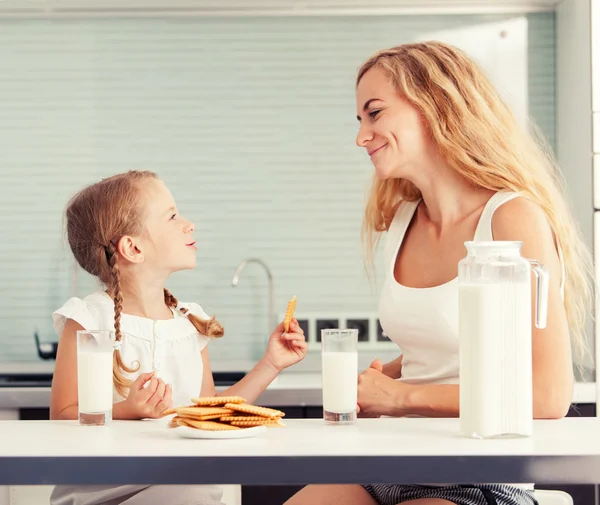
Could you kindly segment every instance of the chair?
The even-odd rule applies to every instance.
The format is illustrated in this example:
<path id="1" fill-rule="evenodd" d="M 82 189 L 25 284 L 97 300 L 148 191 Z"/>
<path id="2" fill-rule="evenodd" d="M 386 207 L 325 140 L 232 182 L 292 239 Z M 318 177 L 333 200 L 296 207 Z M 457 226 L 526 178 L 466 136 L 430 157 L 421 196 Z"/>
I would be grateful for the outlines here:
<path id="1" fill-rule="evenodd" d="M 554 490 L 535 490 L 534 495 L 536 499 L 539 503 L 539 505 L 573 505 L 573 500 L 571 496 L 567 493 L 562 491 Z"/>

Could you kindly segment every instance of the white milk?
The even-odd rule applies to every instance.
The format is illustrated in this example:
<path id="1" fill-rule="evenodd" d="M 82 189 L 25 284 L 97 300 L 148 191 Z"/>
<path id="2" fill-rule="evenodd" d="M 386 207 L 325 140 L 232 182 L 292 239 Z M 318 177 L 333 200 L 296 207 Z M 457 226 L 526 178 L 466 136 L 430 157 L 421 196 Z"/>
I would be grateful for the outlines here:
<path id="1" fill-rule="evenodd" d="M 355 412 L 357 407 L 358 356 L 357 352 L 322 352 L 322 372 L 323 406 L 324 410 L 329 412 L 341 414 Z"/>
<path id="2" fill-rule="evenodd" d="M 460 285 L 459 290 L 459 341 L 460 377 L 460 421 L 462 433 L 471 436 L 485 437 L 532 435 L 532 349 L 531 286 L 529 282 L 520 283 L 476 284 Z"/>
<path id="3" fill-rule="evenodd" d="M 78 395 L 79 411 L 85 413 L 103 413 L 112 410 L 113 388 L 113 352 L 87 352 L 78 352 L 77 358 L 78 362 Z"/>

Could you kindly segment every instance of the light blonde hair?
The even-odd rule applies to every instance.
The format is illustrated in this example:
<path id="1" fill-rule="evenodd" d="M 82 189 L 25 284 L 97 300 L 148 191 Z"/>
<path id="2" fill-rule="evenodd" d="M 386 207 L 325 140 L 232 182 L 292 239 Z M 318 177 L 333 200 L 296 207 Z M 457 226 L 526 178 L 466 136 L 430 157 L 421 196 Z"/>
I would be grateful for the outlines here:
<path id="1" fill-rule="evenodd" d="M 419 110 L 441 155 L 449 165 L 474 186 L 494 191 L 507 190 L 521 193 L 544 210 L 564 258 L 565 272 L 564 302 L 573 345 L 579 356 L 585 355 L 585 322 L 591 308 L 594 292 L 592 259 L 564 196 L 566 187 L 550 149 L 534 126 L 531 133 L 522 129 L 487 77 L 465 53 L 447 44 L 435 41 L 402 45 L 378 52 L 363 64 L 357 75 L 356 86 L 371 68 L 379 68 L 386 72 L 400 94 Z M 407 180 L 401 179 L 382 180 L 374 177 L 364 216 L 362 234 L 364 247 L 371 256 L 379 237 L 379 233 L 387 230 L 401 201 L 415 201 L 422 197 L 417 187 Z"/>
<path id="2" fill-rule="evenodd" d="M 116 340 L 121 341 L 123 337 L 120 324 L 123 302 L 117 247 L 119 240 L 126 235 L 141 235 L 144 231 L 144 207 L 141 201 L 141 186 L 145 181 L 157 179 L 156 174 L 148 171 L 132 171 L 116 175 L 86 187 L 71 199 L 66 210 L 66 224 L 67 238 L 75 259 L 84 270 L 100 279 L 106 286 L 114 301 L 114 325 Z M 139 370 L 139 362 L 137 368 L 127 366 L 123 361 L 120 351 L 114 351 L 113 371 L 113 379 L 116 390 L 125 397 L 132 382 L 125 378 L 123 372 L 131 373 Z M 224 333 L 223 326 L 213 317 L 207 320 L 201 319 L 187 311 L 187 316 L 198 332 L 209 337 L 221 337 Z M 165 288 L 164 297 L 166 305 L 173 308 L 178 308 L 178 300 Z"/>

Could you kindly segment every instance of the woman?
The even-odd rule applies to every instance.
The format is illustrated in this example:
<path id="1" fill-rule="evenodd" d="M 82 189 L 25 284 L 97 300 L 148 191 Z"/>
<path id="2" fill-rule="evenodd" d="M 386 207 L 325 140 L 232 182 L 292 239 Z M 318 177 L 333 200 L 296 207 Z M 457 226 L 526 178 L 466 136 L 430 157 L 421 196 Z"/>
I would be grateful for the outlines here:
<path id="1" fill-rule="evenodd" d="M 457 262 L 466 255 L 465 240 L 521 240 L 523 256 L 541 261 L 550 273 L 550 283 L 547 327 L 542 330 L 533 327 L 533 410 L 535 418 L 557 419 L 567 414 L 573 391 L 571 344 L 582 351 L 585 316 L 591 297 L 590 281 L 591 260 L 567 206 L 550 156 L 519 125 L 481 70 L 462 52 L 439 41 L 404 45 L 380 52 L 368 60 L 358 72 L 356 91 L 359 131 L 356 143 L 367 151 L 375 169 L 374 180 L 364 219 L 363 237 L 370 252 L 382 232 L 387 232 L 384 258 L 385 279 L 380 301 L 380 321 L 385 332 L 402 350 L 402 355 L 384 366 L 377 360 L 359 378 L 359 407 L 362 415 L 455 417 L 459 415 L 458 308 Z M 347 503 L 366 505 L 407 503 L 414 505 L 523 505 L 536 503 L 525 485 L 490 485 L 476 486 L 384 485 L 364 486 L 307 486 L 289 501 L 289 505 Z"/>

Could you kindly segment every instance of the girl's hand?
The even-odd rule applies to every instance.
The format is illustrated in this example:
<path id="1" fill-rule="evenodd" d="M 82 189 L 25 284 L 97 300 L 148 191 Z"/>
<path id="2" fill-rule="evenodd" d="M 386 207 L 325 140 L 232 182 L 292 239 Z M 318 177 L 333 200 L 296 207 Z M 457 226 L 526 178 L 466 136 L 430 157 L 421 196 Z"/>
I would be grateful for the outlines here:
<path id="1" fill-rule="evenodd" d="M 152 418 L 155 419 L 161 417 L 161 413 L 172 406 L 172 390 L 170 385 L 165 384 L 163 380 L 159 378 L 153 377 L 154 372 L 141 374 L 132 384 L 127 398 L 125 401 L 129 418 L 134 419 Z"/>
<path id="2" fill-rule="evenodd" d="M 300 361 L 305 357 L 308 347 L 303 330 L 299 325 L 297 320 L 293 318 L 290 324 L 290 332 L 286 333 L 285 332 L 283 323 L 279 324 L 270 336 L 264 358 L 268 363 L 278 371 L 282 370 Z"/>

